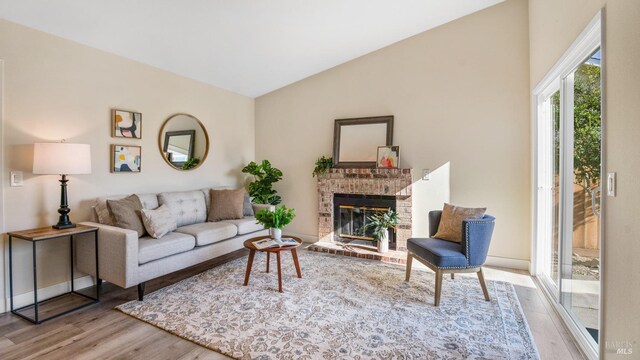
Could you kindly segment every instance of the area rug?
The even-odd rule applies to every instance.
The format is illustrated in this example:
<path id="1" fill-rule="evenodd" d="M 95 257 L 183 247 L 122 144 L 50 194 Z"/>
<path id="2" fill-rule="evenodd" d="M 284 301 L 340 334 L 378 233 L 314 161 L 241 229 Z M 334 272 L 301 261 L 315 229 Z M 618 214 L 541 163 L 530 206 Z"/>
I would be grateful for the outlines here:
<path id="1" fill-rule="evenodd" d="M 440 307 L 433 307 L 434 273 L 414 268 L 410 282 L 404 282 L 404 267 L 376 261 L 304 251 L 299 251 L 302 279 L 297 278 L 291 256 L 283 252 L 283 293 L 277 292 L 277 274 L 272 256 L 271 273 L 265 273 L 265 254 L 257 253 L 248 287 L 243 285 L 247 257 L 212 269 L 147 295 L 144 301 L 133 301 L 116 307 L 121 311 L 174 334 L 231 357 L 240 359 L 539 359 L 538 354 L 514 289 L 510 283 L 493 281 L 486 282 L 492 299 L 489 303 L 484 300 L 477 278 L 459 276 L 454 280 L 444 279 Z"/>

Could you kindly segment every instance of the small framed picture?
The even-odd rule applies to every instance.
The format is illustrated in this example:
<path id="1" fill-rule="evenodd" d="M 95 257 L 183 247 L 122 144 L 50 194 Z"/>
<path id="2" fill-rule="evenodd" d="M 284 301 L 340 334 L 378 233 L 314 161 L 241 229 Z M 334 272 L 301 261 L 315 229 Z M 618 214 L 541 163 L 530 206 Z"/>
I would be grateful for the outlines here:
<path id="1" fill-rule="evenodd" d="M 121 145 L 111 145 L 111 173 L 139 173 L 141 170 L 141 146 Z"/>
<path id="2" fill-rule="evenodd" d="M 140 113 L 130 111 L 113 109 L 112 112 L 112 137 L 141 139 L 142 135 L 142 114 Z"/>
<path id="3" fill-rule="evenodd" d="M 377 149 L 377 157 L 376 168 L 399 168 L 399 146 L 379 146 Z"/>

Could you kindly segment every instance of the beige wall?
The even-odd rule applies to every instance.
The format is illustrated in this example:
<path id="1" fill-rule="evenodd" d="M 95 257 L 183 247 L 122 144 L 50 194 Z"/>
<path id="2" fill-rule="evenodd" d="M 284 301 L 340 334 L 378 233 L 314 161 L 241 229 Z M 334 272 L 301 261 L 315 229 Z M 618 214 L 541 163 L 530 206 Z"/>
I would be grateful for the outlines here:
<path id="1" fill-rule="evenodd" d="M 632 342 L 633 354 L 619 357 L 623 359 L 637 358 L 640 351 L 640 263 L 637 258 L 640 252 L 640 223 L 637 219 L 640 209 L 640 193 L 637 188 L 640 175 L 640 143 L 638 139 L 640 132 L 640 100 L 640 0 L 532 0 L 529 5 L 530 39 L 531 86 L 535 86 L 572 43 L 601 7 L 605 6 L 605 48 L 603 56 L 605 63 L 605 113 L 604 132 L 606 172 L 617 172 L 617 197 L 605 197 L 602 277 L 604 285 L 601 353 L 605 359 L 618 357 L 605 346 L 615 347 L 614 342 Z"/>
<path id="2" fill-rule="evenodd" d="M 415 168 L 413 208 L 414 236 L 428 235 L 427 212 L 433 209 L 441 209 L 444 201 L 469 206 L 487 206 L 489 212 L 497 217 L 497 224 L 490 250 L 492 256 L 530 260 L 530 153 L 528 21 L 526 0 L 513 0 L 468 16 L 331 69 L 256 99 L 256 158 L 269 160 L 284 171 L 284 180 L 276 186 L 287 205 L 296 208 L 298 216 L 288 228 L 290 232 L 317 237 L 317 206 L 316 181 L 311 175 L 315 160 L 322 155 L 331 155 L 334 119 L 382 115 L 395 115 L 394 144 L 400 146 L 401 167 Z M 432 169 L 431 181 L 420 181 L 422 169 Z"/>
<path id="3" fill-rule="evenodd" d="M 60 189 L 57 176 L 31 175 L 32 143 L 40 141 L 58 141 L 63 138 L 70 142 L 90 143 L 92 152 L 92 175 L 70 176 L 69 195 L 72 222 L 86 220 L 89 216 L 88 200 L 101 195 L 202 188 L 215 185 L 236 186 L 242 182 L 240 168 L 254 158 L 254 100 L 85 46 L 4 21 L 0 21 L 0 56 L 5 62 L 4 156 L 3 183 L 6 231 L 49 225 L 56 223 Z M 204 164 L 193 172 L 180 172 L 169 167 L 163 160 L 157 144 L 158 133 L 163 122 L 169 116 L 179 112 L 190 113 L 202 121 L 210 135 L 210 153 Z M 41 287 L 59 283 L 66 279 L 68 258 L 66 242 L 41 245 Z M 142 145 L 142 172 L 138 174 L 110 174 L 109 145 L 115 143 Z M 142 140 L 120 139 L 111 138 L 110 110 L 116 107 L 143 113 Z M 18 294 L 31 290 L 30 285 L 28 248 L 20 245 L 16 250 L 16 289 Z M 24 187 L 8 187 L 9 170 L 24 171 Z"/>

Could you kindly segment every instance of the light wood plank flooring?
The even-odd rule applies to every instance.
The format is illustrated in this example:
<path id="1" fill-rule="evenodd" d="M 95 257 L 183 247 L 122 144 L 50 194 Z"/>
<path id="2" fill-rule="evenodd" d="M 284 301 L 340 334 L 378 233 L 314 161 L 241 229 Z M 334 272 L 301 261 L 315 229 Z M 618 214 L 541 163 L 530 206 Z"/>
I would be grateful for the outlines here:
<path id="1" fill-rule="evenodd" d="M 227 357 L 180 338 L 113 309 L 117 305 L 136 299 L 136 287 L 126 290 L 105 282 L 102 288 L 100 303 L 36 326 L 9 313 L 0 314 L 0 360 L 23 359 L 227 359 Z M 566 329 L 532 278 L 525 271 L 493 268 L 485 268 L 486 279 L 509 281 L 514 284 L 524 312 L 531 329 L 542 359 L 583 359 Z M 148 282 L 146 287 L 148 293 L 216 266 L 247 255 L 248 251 L 243 249 L 185 270 Z M 450 280 L 444 280 L 443 287 Z"/>

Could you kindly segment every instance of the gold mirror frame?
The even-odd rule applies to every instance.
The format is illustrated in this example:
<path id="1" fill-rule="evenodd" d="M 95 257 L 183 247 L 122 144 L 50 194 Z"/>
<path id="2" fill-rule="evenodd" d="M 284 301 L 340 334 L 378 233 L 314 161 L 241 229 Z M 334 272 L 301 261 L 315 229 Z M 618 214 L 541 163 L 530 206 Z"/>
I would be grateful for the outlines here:
<path id="1" fill-rule="evenodd" d="M 168 117 L 163 123 L 160 129 L 158 137 L 158 148 L 164 161 L 172 168 L 179 171 L 189 171 L 194 170 L 198 168 L 203 164 L 207 157 L 209 152 L 209 136 L 207 131 L 205 127 L 199 119 L 194 116 L 190 114 L 184 113 L 177 113 Z M 205 147 L 204 154 L 201 159 L 199 163 L 195 166 L 191 168 L 187 169 L 183 169 L 174 165 L 165 155 L 163 143 L 163 134 L 165 133 L 165 129 L 170 120 L 178 116 L 185 116 L 195 120 L 200 127 L 204 134 L 205 142 Z"/>

